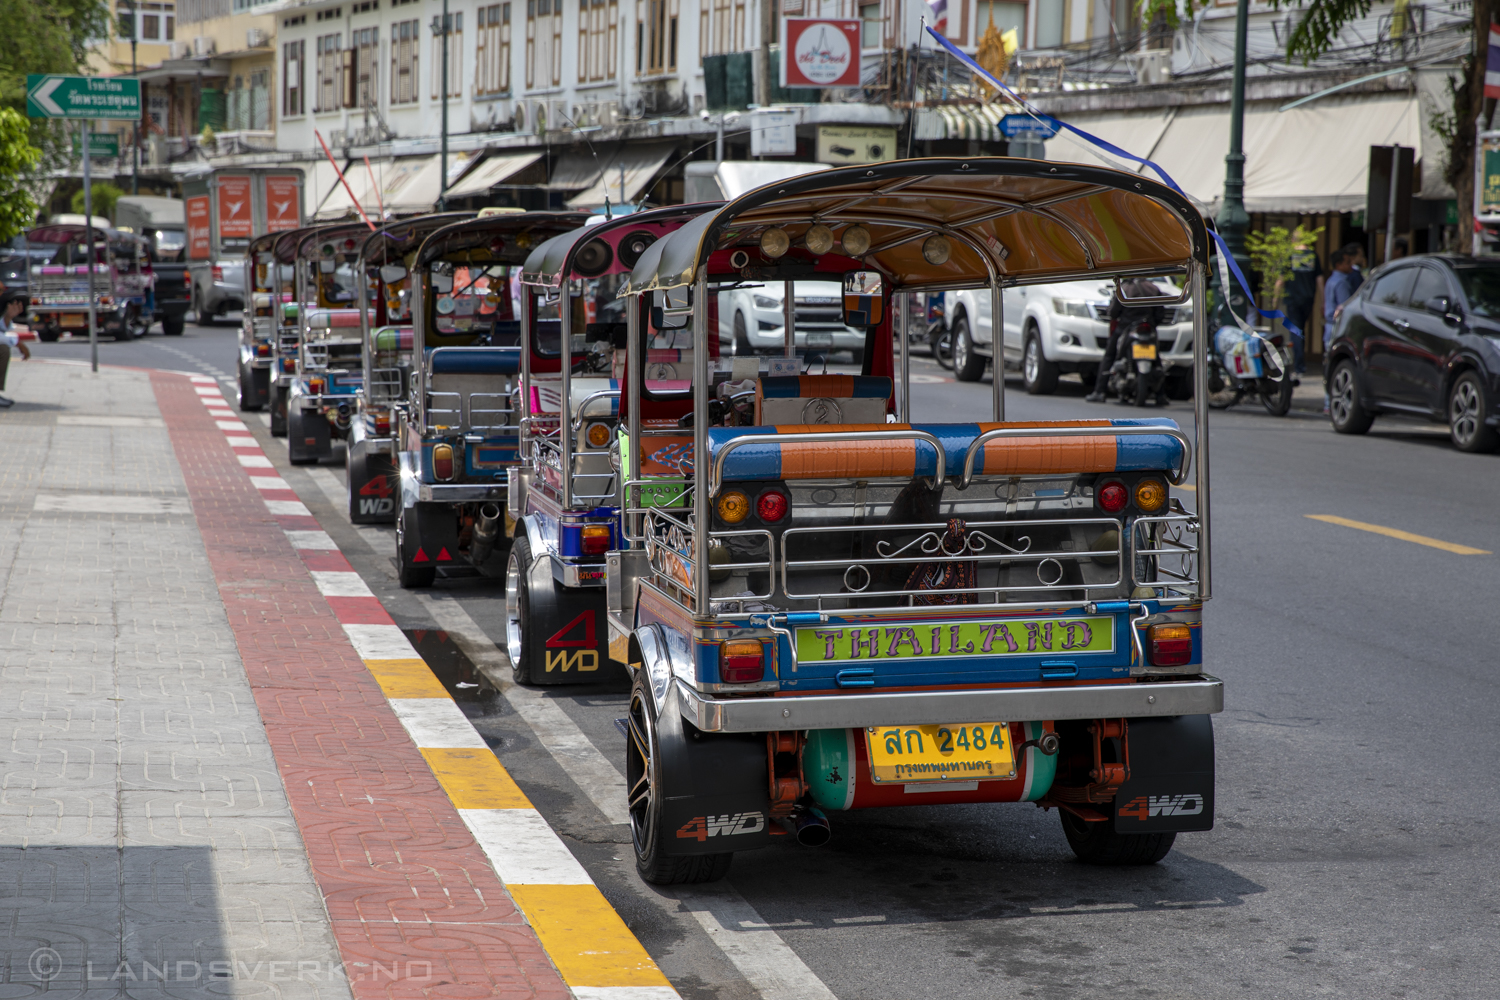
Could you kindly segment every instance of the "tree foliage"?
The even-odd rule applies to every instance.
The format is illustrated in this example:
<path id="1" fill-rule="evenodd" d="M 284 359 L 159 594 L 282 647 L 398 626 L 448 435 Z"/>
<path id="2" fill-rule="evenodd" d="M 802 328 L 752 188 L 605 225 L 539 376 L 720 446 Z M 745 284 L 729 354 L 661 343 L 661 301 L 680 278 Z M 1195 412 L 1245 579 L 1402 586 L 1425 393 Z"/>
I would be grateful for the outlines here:
<path id="1" fill-rule="evenodd" d="M 1261 277 L 1261 289 L 1270 291 L 1270 300 L 1273 305 L 1280 300 L 1283 287 L 1297 269 L 1308 264 L 1313 255 L 1312 247 L 1323 232 L 1323 228 L 1311 229 L 1299 225 L 1293 232 L 1279 226 L 1273 226 L 1265 232 L 1248 232 L 1244 240 L 1252 268 Z"/>
<path id="2" fill-rule="evenodd" d="M 1289 61 L 1299 59 L 1305 63 L 1315 60 L 1333 47 L 1341 30 L 1350 23 L 1368 15 L 1374 0 L 1267 0 L 1273 10 L 1299 10 L 1303 12 L 1287 39 L 1287 57 Z M 1191 19 L 1200 11 L 1214 5 L 1210 0 L 1137 0 L 1137 14 L 1145 24 L 1163 22 L 1173 28 L 1179 27 L 1183 17 Z"/>
<path id="3" fill-rule="evenodd" d="M 35 218 L 37 206 L 27 183 L 43 157 L 41 151 L 31 144 L 27 119 L 12 108 L 0 108 L 0 241 L 6 240 L 29 227 Z"/>
<path id="4" fill-rule="evenodd" d="M 15 109 L 30 132 L 30 145 L 44 151 L 39 166 L 49 168 L 67 163 L 72 156 L 62 122 L 25 118 L 26 75 L 32 73 L 76 73 L 86 60 L 90 41 L 110 36 L 109 8 L 100 0 L 0 0 L 0 22 L 5 28 L 0 34 L 0 107 Z"/>
<path id="5" fill-rule="evenodd" d="M 107 181 L 99 181 L 91 184 L 92 207 L 94 215 L 107 217 L 113 222 L 116 203 L 125 193 L 121 188 Z M 80 189 L 74 193 L 71 203 L 72 212 L 80 214 L 84 213 L 84 191 Z"/>

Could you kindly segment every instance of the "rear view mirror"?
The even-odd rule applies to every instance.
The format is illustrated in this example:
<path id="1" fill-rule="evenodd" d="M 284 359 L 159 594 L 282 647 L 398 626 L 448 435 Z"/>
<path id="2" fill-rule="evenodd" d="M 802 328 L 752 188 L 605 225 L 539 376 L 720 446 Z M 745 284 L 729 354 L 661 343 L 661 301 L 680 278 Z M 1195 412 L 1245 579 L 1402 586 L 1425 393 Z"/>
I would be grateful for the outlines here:
<path id="1" fill-rule="evenodd" d="M 1451 304 L 1450 299 L 1446 296 L 1434 296 L 1426 301 L 1424 305 L 1426 310 L 1431 313 L 1441 316 L 1446 316 L 1451 310 Z"/>
<path id="2" fill-rule="evenodd" d="M 657 330 L 680 330 L 690 327 L 691 299 L 690 289 L 678 288 L 652 292 L 651 319 L 652 327 Z"/>
<path id="3" fill-rule="evenodd" d="M 394 283 L 403 279 L 407 276 L 407 270 L 404 266 L 397 264 L 392 265 L 385 265 L 380 268 L 380 276 L 383 281 L 388 284 Z"/>
<path id="4" fill-rule="evenodd" d="M 881 275 L 873 271 L 847 272 L 844 279 L 843 304 L 843 320 L 846 326 L 860 328 L 880 325 L 883 320 L 883 285 Z"/>

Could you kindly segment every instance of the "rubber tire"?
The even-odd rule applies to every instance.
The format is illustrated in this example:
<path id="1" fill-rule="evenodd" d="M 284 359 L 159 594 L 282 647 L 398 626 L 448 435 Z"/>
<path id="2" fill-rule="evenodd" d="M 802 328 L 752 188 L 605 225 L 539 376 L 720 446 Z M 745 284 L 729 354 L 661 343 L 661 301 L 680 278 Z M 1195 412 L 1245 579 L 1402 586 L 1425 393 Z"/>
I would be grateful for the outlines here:
<path id="1" fill-rule="evenodd" d="M 270 391 L 270 432 L 273 437 L 287 437 L 287 421 L 288 399 L 289 393 L 278 386 L 272 385 Z"/>
<path id="2" fill-rule="evenodd" d="M 1145 407 L 1151 395 L 1149 383 L 1149 373 L 1142 373 L 1138 371 L 1135 374 L 1135 398 L 1134 402 L 1137 407 Z"/>
<path id="3" fill-rule="evenodd" d="M 60 339 L 61 333 L 60 329 L 48 326 L 40 327 L 36 332 L 37 338 L 40 342 L 49 343 L 55 343 Z"/>
<path id="4" fill-rule="evenodd" d="M 756 353 L 748 338 L 747 327 L 743 312 L 736 311 L 733 323 L 733 357 L 753 357 Z"/>
<path id="5" fill-rule="evenodd" d="M 532 667 L 539 654 L 534 647 L 536 640 L 532 631 L 523 626 L 529 615 L 529 576 L 532 560 L 529 541 L 523 529 L 515 537 L 507 557 L 505 579 L 506 649 L 511 662 L 513 678 L 516 684 L 528 685 L 532 683 Z"/>
<path id="6" fill-rule="evenodd" d="M 185 320 L 181 315 L 174 319 L 169 317 L 164 317 L 161 322 L 162 324 L 162 332 L 164 336 L 181 336 L 184 330 Z"/>
<path id="7" fill-rule="evenodd" d="M 941 367 L 951 370 L 952 366 L 951 343 L 951 331 L 945 326 L 935 324 L 929 336 L 930 349 L 935 362 Z"/>
<path id="8" fill-rule="evenodd" d="M 237 382 L 238 394 L 237 406 L 241 412 L 257 412 L 263 407 L 258 403 L 247 403 L 246 399 L 254 396 L 253 391 L 247 392 L 246 383 L 246 371 L 242 366 L 239 370 Z"/>
<path id="9" fill-rule="evenodd" d="M 1262 404 L 1270 415 L 1279 417 L 1287 414 L 1290 410 L 1293 396 L 1294 386 L 1289 374 L 1278 382 L 1274 383 L 1275 390 L 1269 393 L 1264 391 L 1259 393 Z"/>
<path id="10" fill-rule="evenodd" d="M 1475 371 L 1466 371 L 1459 376 L 1449 394 L 1448 411 L 1450 431 L 1450 438 L 1458 450 L 1469 453 L 1485 453 L 1493 451 L 1500 445 L 1500 436 L 1495 429 L 1484 422 L 1489 409 L 1489 402 L 1486 396 L 1483 381 Z M 1478 409 L 1473 433 L 1466 438 L 1461 438 L 1453 410 L 1459 403 L 1461 393 L 1466 394 L 1468 402 Z"/>
<path id="11" fill-rule="evenodd" d="M 1052 395 L 1056 390 L 1060 374 L 1057 364 L 1047 360 L 1041 346 L 1038 331 L 1033 327 L 1029 327 L 1023 350 L 1022 372 L 1026 393 L 1033 395 Z M 1032 356 L 1033 350 L 1036 356 L 1034 366 Z"/>
<path id="12" fill-rule="evenodd" d="M 634 804 L 629 817 L 637 869 L 643 880 L 654 885 L 697 884 L 718 881 L 726 876 L 732 863 L 733 853 L 674 856 L 660 854 L 662 831 L 661 815 L 660 774 L 656 752 L 657 719 L 654 700 L 642 670 L 636 670 L 627 717 L 626 769 L 627 805 Z"/>
<path id="13" fill-rule="evenodd" d="M 1184 372 L 1179 369 L 1168 375 L 1165 382 L 1165 392 L 1169 399 L 1180 401 L 1192 399 L 1194 394 L 1194 384 L 1191 372 Z"/>
<path id="14" fill-rule="evenodd" d="M 1331 423 L 1336 432 L 1344 434 L 1365 434 L 1373 422 L 1374 416 L 1365 409 L 1361 400 L 1359 373 L 1356 364 L 1347 358 L 1336 363 L 1329 379 L 1330 405 L 1329 415 Z M 1348 399 L 1343 401 L 1344 413 L 1340 413 L 1342 391 L 1340 389 L 1341 376 L 1346 382 Z"/>
<path id="15" fill-rule="evenodd" d="M 310 456 L 298 453 L 294 447 L 292 442 L 300 442 L 303 437 L 302 426 L 306 418 L 295 411 L 289 409 L 286 422 L 286 436 L 288 440 L 288 462 L 294 466 L 318 465 L 319 457 L 315 454 Z"/>
<path id="16" fill-rule="evenodd" d="M 1133 866 L 1154 864 L 1162 860 L 1170 851 L 1175 841 L 1176 833 L 1121 834 L 1114 830 L 1112 820 L 1097 822 L 1087 822 L 1060 808 L 1059 813 L 1065 836 L 1078 859 L 1085 864 L 1104 866 Z"/>
<path id="17" fill-rule="evenodd" d="M 396 517 L 396 560 L 399 585 L 404 589 L 417 589 L 430 587 L 434 584 L 436 576 L 436 567 L 413 566 L 405 561 L 405 534 L 410 528 L 408 518 L 415 522 L 418 510 L 414 507 L 401 509 Z"/>
<path id="18" fill-rule="evenodd" d="M 969 323 L 966 316 L 961 315 L 954 320 L 952 355 L 954 375 L 958 381 L 975 382 L 981 380 L 986 364 L 985 359 L 974 350 Z"/>

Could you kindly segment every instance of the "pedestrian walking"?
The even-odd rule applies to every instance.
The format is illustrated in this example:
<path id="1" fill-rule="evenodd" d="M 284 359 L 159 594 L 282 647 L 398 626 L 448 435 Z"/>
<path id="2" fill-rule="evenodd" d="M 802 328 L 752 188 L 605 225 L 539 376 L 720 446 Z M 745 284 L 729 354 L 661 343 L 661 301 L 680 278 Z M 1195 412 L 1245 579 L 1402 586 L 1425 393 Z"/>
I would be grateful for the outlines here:
<path id="1" fill-rule="evenodd" d="M 1350 243 L 1345 245 L 1343 250 L 1351 265 L 1351 286 L 1349 292 L 1350 296 L 1358 290 L 1365 280 L 1365 272 L 1368 266 L 1364 245 L 1357 243 Z"/>
<path id="2" fill-rule="evenodd" d="M 1284 287 L 1284 311 L 1288 320 L 1301 331 L 1301 335 L 1293 335 L 1294 357 L 1294 368 L 1297 374 L 1305 374 L 1305 339 L 1313 313 L 1321 278 L 1321 267 L 1315 248 L 1309 243 L 1304 242 L 1294 246 L 1299 254 L 1290 279 Z"/>
<path id="3" fill-rule="evenodd" d="M 1354 262 L 1347 247 L 1333 253 L 1330 258 L 1331 273 L 1324 286 L 1323 367 L 1325 390 L 1324 412 L 1328 413 L 1330 398 L 1327 389 L 1329 362 L 1329 349 L 1333 340 L 1336 324 L 1343 306 L 1359 287 L 1355 280 L 1359 278 L 1354 266 Z"/>
<path id="4" fill-rule="evenodd" d="M 29 302 L 26 296 L 20 293 L 10 292 L 0 296 L 0 393 L 5 387 L 12 346 L 18 350 L 23 360 L 29 360 L 30 352 L 27 346 L 20 341 L 18 333 L 15 329 L 15 321 L 22 313 Z M 0 408 L 8 408 L 14 405 L 14 401 L 0 394 Z"/>

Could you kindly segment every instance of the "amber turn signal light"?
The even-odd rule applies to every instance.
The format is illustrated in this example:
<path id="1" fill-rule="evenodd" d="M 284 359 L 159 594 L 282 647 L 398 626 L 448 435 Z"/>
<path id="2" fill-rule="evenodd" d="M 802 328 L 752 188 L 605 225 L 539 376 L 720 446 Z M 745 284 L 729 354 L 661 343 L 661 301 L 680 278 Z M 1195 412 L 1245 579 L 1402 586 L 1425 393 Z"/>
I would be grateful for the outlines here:
<path id="1" fill-rule="evenodd" d="M 721 495 L 718 499 L 716 509 L 721 520 L 729 524 L 737 524 L 741 522 L 748 516 L 750 509 L 749 499 L 742 491 L 732 490 Z"/>
<path id="2" fill-rule="evenodd" d="M 611 531 L 608 525 L 587 525 L 582 528 L 581 541 L 581 548 L 584 555 L 601 555 L 608 551 Z"/>
<path id="3" fill-rule="evenodd" d="M 761 681 L 764 676 L 764 643 L 759 640 L 727 640 L 721 643 L 720 652 L 720 679 L 726 683 L 753 683 Z"/>
<path id="4" fill-rule="evenodd" d="M 1191 662 L 1192 652 L 1191 628 L 1185 624 L 1169 623 L 1153 625 L 1149 628 L 1150 642 L 1150 660 L 1153 666 L 1179 666 Z"/>
<path id="5" fill-rule="evenodd" d="M 448 481 L 453 479 L 455 467 L 453 446 L 444 443 L 433 446 L 432 458 L 434 475 L 438 480 Z"/>
<path id="6" fill-rule="evenodd" d="M 1167 498 L 1167 491 L 1165 485 L 1157 479 L 1146 479 L 1141 481 L 1136 485 L 1134 498 L 1136 506 L 1141 510 L 1148 513 L 1154 512 L 1160 509 L 1165 505 Z"/>

